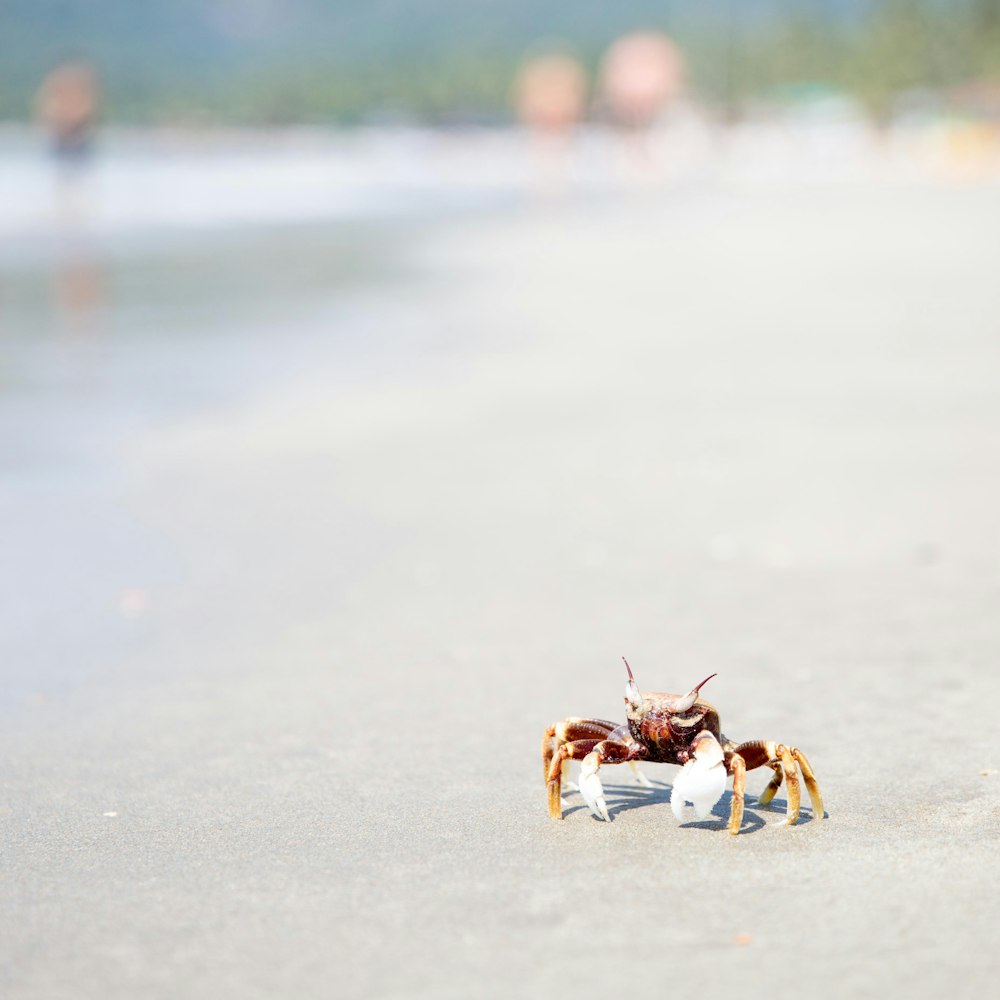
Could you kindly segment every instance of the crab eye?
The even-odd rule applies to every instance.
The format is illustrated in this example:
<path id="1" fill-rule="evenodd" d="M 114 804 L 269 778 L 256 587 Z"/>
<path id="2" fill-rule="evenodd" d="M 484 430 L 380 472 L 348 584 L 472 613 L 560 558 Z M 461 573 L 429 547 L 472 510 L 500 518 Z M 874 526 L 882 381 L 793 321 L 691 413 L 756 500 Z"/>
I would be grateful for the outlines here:
<path id="1" fill-rule="evenodd" d="M 626 683 L 625 692 L 625 701 L 634 709 L 640 707 L 642 700 L 636 684 L 631 679 Z"/>

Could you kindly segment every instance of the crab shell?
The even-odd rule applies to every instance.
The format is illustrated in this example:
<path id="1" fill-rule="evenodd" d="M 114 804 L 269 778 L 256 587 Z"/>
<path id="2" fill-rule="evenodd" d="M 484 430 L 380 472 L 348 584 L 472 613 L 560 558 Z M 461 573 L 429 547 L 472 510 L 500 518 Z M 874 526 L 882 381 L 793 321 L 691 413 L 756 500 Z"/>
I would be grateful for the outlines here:
<path id="1" fill-rule="evenodd" d="M 718 711 L 712 704 L 699 698 L 688 710 L 680 712 L 671 711 L 670 706 L 683 696 L 659 692 L 642 692 L 642 703 L 634 709 L 626 703 L 629 730 L 633 740 L 647 748 L 646 761 L 683 764 L 691 759 L 694 740 L 703 731 L 708 731 L 722 744 L 723 740 L 720 728 Z"/>

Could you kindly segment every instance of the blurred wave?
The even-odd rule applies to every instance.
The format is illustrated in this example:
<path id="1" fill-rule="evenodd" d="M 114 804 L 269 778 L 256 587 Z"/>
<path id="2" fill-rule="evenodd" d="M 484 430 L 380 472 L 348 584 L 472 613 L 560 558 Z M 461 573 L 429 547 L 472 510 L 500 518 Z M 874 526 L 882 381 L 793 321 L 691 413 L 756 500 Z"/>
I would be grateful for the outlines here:
<path id="1" fill-rule="evenodd" d="M 30 261 L 63 222 L 59 200 L 68 188 L 85 207 L 86 227 L 93 236 L 110 239 L 179 234 L 248 225 L 445 216 L 455 212 L 510 207 L 538 194 L 539 163 L 532 155 L 531 137 L 516 129 L 443 130 L 387 127 L 348 131 L 295 129 L 280 132 L 228 130 L 196 133 L 117 129 L 102 134 L 99 150 L 85 174 L 68 184 L 55 175 L 35 131 L 9 128 L 0 134 L 0 264 L 13 267 Z M 841 177 L 876 172 L 895 159 L 894 169 L 916 173 L 935 165 L 934 150 L 942 151 L 941 129 L 902 129 L 890 136 L 876 137 L 865 119 L 847 102 L 829 101 L 781 118 L 724 131 L 682 109 L 648 139 L 654 163 L 645 180 L 654 187 L 710 181 L 719 177 Z M 615 193 L 631 183 L 617 136 L 599 127 L 583 127 L 562 159 L 562 195 L 589 197 Z"/>
<path id="2" fill-rule="evenodd" d="M 214 133 L 209 136 L 166 136 L 142 131 L 113 133 L 103 137 L 99 158 L 74 185 L 87 202 L 88 227 L 93 233 L 106 236 L 205 229 L 263 223 L 310 222 L 377 217 L 426 216 L 489 203 L 509 197 L 516 184 L 509 155 L 496 155 L 504 140 L 485 134 L 473 143 L 457 143 L 429 132 L 394 129 L 338 134 L 295 132 L 277 136 L 270 133 Z M 60 223 L 52 199 L 59 182 L 41 155 L 34 133 L 12 132 L 0 139 L 0 258 L 24 260 L 25 243 L 13 246 L 11 240 L 42 240 Z"/>

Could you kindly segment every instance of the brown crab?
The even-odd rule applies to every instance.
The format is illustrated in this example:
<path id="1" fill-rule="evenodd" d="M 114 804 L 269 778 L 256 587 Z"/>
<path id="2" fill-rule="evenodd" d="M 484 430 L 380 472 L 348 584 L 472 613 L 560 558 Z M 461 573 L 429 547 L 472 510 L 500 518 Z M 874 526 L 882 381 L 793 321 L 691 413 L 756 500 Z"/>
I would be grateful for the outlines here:
<path id="1" fill-rule="evenodd" d="M 684 802 L 691 801 L 699 818 L 705 818 L 724 791 L 727 775 L 733 776 L 733 790 L 728 832 L 737 835 L 743 821 L 745 772 L 766 765 L 775 773 L 757 801 L 760 806 L 770 802 L 784 779 L 787 787 L 786 825 L 795 824 L 799 813 L 799 770 L 809 793 L 815 818 L 824 818 L 824 808 L 817 781 L 807 758 L 799 749 L 771 741 L 757 740 L 736 744 L 721 733 L 717 709 L 699 697 L 699 691 L 716 674 L 712 674 L 684 695 L 639 692 L 627 661 L 628 679 L 625 692 L 627 722 L 621 725 L 596 718 L 568 718 L 546 729 L 542 744 L 544 776 L 547 786 L 549 811 L 553 818 L 562 819 L 562 783 L 570 760 L 582 760 L 578 788 L 594 815 L 606 821 L 610 820 L 598 772 L 600 764 L 630 763 L 640 784 L 651 787 L 636 765 L 641 761 L 677 764 L 683 766 L 672 787 L 671 806 L 678 821 L 683 819 Z"/>

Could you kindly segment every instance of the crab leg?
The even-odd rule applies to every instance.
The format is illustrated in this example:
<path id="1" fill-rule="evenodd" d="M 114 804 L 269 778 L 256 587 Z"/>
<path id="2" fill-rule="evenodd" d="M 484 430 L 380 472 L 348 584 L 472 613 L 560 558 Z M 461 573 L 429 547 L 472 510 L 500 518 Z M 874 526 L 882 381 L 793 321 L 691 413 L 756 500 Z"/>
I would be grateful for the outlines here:
<path id="1" fill-rule="evenodd" d="M 814 818 L 821 819 L 825 816 L 823 801 L 816 778 L 806 757 L 798 748 L 793 747 L 790 752 L 799 766 L 810 797 Z"/>
<path id="2" fill-rule="evenodd" d="M 814 817 L 821 819 L 825 816 L 823 802 L 816 777 L 806 756 L 797 747 L 790 747 L 771 741 L 755 740 L 742 743 L 733 747 L 734 752 L 743 757 L 748 771 L 766 765 L 774 771 L 772 778 L 757 800 L 758 805 L 765 806 L 770 803 L 782 782 L 786 782 L 787 801 L 785 825 L 793 825 L 797 821 L 800 807 L 799 773 L 809 793 Z"/>
<path id="3" fill-rule="evenodd" d="M 542 738 L 543 780 L 548 784 L 551 762 L 554 754 L 560 745 L 576 740 L 587 739 L 598 741 L 604 739 L 616 728 L 616 724 L 607 720 L 570 717 L 548 727 Z"/>
<path id="4" fill-rule="evenodd" d="M 597 771 L 602 763 L 622 763 L 643 757 L 645 751 L 641 747 L 609 740 L 592 740 L 582 739 L 562 744 L 553 752 L 547 776 L 547 785 L 549 812 L 552 818 L 562 819 L 561 782 L 564 763 L 572 759 L 582 760 L 581 772 L 578 786 L 581 794 L 595 816 L 609 821 L 601 783 Z"/>
<path id="5" fill-rule="evenodd" d="M 552 818 L 562 819 L 562 806 L 561 787 L 564 774 L 564 768 L 571 759 L 583 760 L 601 741 L 593 739 L 586 739 L 563 743 L 550 756 L 549 768 L 546 775 L 547 794 L 549 811 Z"/>
<path id="6" fill-rule="evenodd" d="M 547 728 L 542 738 L 543 776 L 547 786 L 550 814 L 555 818 L 561 818 L 563 784 L 568 782 L 570 759 L 582 759 L 599 741 L 606 740 L 611 744 L 631 746 L 627 725 L 618 725 L 608 720 L 588 718 L 570 717 Z M 652 784 L 639 769 L 635 759 L 628 758 L 636 783 L 651 789 Z M 552 762 L 557 756 L 561 762 L 561 771 L 557 784 Z M 609 757 L 605 762 L 620 762 Z M 573 747 L 565 750 L 571 742 Z"/>
<path id="7" fill-rule="evenodd" d="M 787 799 L 786 816 L 785 825 L 793 825 L 797 822 L 800 806 L 800 794 L 798 770 L 794 759 L 788 748 L 783 745 L 779 745 L 778 750 L 785 779 Z"/>
<path id="8" fill-rule="evenodd" d="M 730 758 L 728 767 L 733 777 L 733 787 L 731 811 L 728 826 L 728 832 L 733 835 L 738 834 L 741 828 L 744 809 L 744 799 L 746 766 L 742 757 L 737 753 L 733 753 Z"/>
<path id="9" fill-rule="evenodd" d="M 757 802 L 758 805 L 765 805 L 769 804 L 778 790 L 783 780 L 783 771 L 780 764 L 771 764 L 774 773 L 768 785 L 758 797 Z"/>
<path id="10" fill-rule="evenodd" d="M 595 816 L 605 821 L 610 822 L 601 782 L 597 772 L 602 763 L 615 763 L 632 762 L 638 757 L 644 756 L 644 749 L 634 744 L 630 745 L 610 740 L 603 740 L 585 757 L 582 762 L 578 785 L 581 794 Z"/>
<path id="11" fill-rule="evenodd" d="M 638 763 L 633 760 L 628 761 L 628 762 L 637 783 L 643 787 L 648 788 L 652 788 L 654 787 L 652 783 L 640 769 Z"/>

